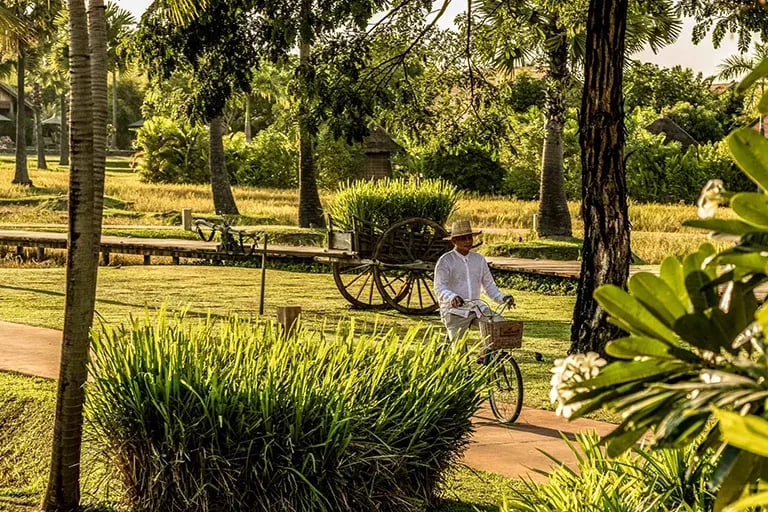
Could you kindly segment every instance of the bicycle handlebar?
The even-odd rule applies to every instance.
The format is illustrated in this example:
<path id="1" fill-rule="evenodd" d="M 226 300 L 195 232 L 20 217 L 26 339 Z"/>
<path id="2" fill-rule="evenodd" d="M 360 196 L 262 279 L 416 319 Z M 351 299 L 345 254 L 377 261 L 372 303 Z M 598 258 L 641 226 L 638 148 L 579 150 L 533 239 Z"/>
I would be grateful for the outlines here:
<path id="1" fill-rule="evenodd" d="M 463 302 L 463 305 L 472 305 L 476 307 L 482 317 L 490 318 L 498 316 L 502 316 L 505 310 L 509 307 L 509 303 L 502 303 L 497 311 L 488 304 L 485 300 L 479 299 L 466 299 L 462 298 Z M 478 306 L 484 306 L 492 313 L 489 315 L 485 314 L 482 308 Z"/>

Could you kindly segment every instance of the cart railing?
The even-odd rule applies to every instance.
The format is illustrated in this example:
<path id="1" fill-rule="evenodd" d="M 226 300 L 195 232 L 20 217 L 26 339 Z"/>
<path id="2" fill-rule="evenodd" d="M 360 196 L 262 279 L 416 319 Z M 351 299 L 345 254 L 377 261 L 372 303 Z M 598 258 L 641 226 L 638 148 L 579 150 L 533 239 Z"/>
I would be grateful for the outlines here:
<path id="1" fill-rule="evenodd" d="M 374 223 L 355 216 L 352 217 L 353 226 L 351 231 L 341 231 L 334 229 L 336 224 L 333 218 L 327 214 L 328 238 L 328 249 L 343 250 L 354 252 L 361 258 L 371 258 L 373 254 L 378 238 L 385 229 Z"/>

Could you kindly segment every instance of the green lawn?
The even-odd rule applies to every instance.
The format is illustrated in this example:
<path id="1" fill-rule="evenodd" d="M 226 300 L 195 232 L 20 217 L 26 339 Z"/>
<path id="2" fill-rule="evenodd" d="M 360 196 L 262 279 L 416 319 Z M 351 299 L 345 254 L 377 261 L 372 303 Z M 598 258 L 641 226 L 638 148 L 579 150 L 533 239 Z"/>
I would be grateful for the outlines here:
<path id="1" fill-rule="evenodd" d="M 248 268 L 193 265 L 100 267 L 96 307 L 98 318 L 110 323 L 125 322 L 132 316 L 167 303 L 170 309 L 188 308 L 191 315 L 224 315 L 235 314 L 250 318 L 258 318 L 260 270 Z M 374 326 L 405 330 L 416 323 L 440 329 L 441 325 L 437 314 L 419 317 L 403 315 L 394 311 L 377 312 L 352 310 L 339 293 L 330 274 L 311 274 L 268 269 L 264 318 L 275 318 L 278 305 L 298 305 L 302 307 L 304 321 L 321 329 L 332 331 L 340 320 L 354 319 L 359 329 L 371 330 Z M 526 405 L 542 408 L 549 407 L 548 396 L 551 361 L 566 354 L 574 296 L 545 296 L 513 289 L 518 306 L 512 315 L 525 322 L 524 346 L 518 353 L 526 384 Z M 0 268 L 0 320 L 61 329 L 63 320 L 64 294 L 64 268 Z M 542 352 L 545 361 L 535 362 L 533 352 Z"/>

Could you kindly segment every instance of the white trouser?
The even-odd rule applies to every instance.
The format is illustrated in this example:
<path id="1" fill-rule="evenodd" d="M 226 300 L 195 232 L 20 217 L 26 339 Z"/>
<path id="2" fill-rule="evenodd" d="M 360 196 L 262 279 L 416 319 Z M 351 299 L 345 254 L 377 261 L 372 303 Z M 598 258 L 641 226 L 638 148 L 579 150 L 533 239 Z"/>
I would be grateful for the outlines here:
<path id="1" fill-rule="evenodd" d="M 466 317 L 447 312 L 443 317 L 443 322 L 447 330 L 449 341 L 453 342 L 461 338 L 470 327 L 478 325 L 478 317 L 473 313 Z"/>

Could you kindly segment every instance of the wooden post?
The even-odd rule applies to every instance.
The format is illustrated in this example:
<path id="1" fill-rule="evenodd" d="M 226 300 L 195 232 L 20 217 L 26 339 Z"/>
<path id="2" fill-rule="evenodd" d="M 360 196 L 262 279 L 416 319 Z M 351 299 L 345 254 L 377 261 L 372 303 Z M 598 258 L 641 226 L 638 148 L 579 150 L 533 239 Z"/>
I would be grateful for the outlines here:
<path id="1" fill-rule="evenodd" d="M 175 265 L 179 265 L 180 263 L 180 257 L 177 255 L 173 255 L 172 258 L 172 263 Z"/>
<path id="2" fill-rule="evenodd" d="M 183 229 L 188 231 L 192 231 L 192 212 L 191 208 L 182 208 L 181 213 L 181 218 Z"/>
<path id="3" fill-rule="evenodd" d="M 45 248 L 43 247 L 37 247 L 37 261 L 39 262 L 44 260 L 45 254 Z"/>
<path id="4" fill-rule="evenodd" d="M 282 306 L 277 308 L 277 321 L 282 326 L 284 335 L 289 336 L 294 329 L 297 321 L 301 313 L 301 306 Z"/>
<path id="5" fill-rule="evenodd" d="M 150 265 L 151 263 L 151 256 L 146 254 L 143 257 L 143 264 L 146 265 Z"/>
<path id="6" fill-rule="evenodd" d="M 102 265 L 105 266 L 109 266 L 110 260 L 110 252 L 106 250 L 102 250 Z"/>
<path id="7" fill-rule="evenodd" d="M 21 261 L 25 261 L 25 257 L 24 248 L 23 246 L 17 246 L 16 249 L 16 257 Z"/>
<path id="8" fill-rule="evenodd" d="M 263 315 L 264 311 L 265 286 L 266 268 L 267 241 L 267 236 L 268 235 L 264 234 L 264 238 L 262 251 L 261 268 L 261 279 L 260 296 L 259 311 L 259 315 Z"/>

